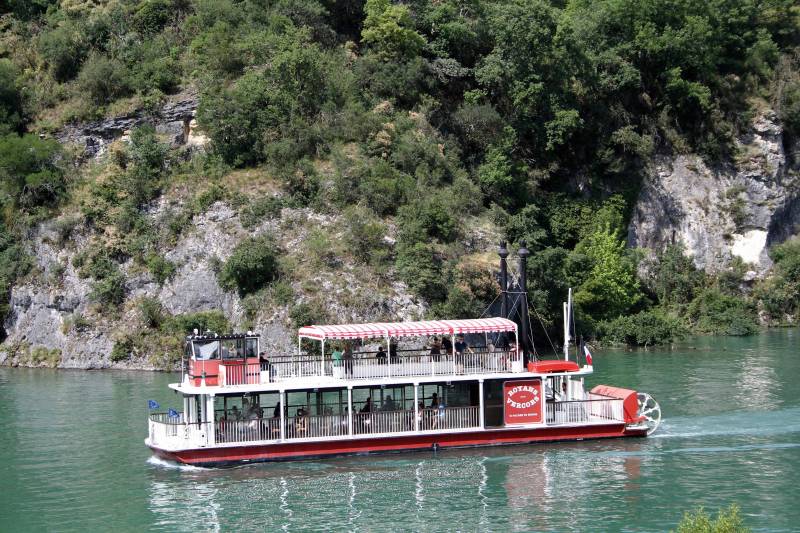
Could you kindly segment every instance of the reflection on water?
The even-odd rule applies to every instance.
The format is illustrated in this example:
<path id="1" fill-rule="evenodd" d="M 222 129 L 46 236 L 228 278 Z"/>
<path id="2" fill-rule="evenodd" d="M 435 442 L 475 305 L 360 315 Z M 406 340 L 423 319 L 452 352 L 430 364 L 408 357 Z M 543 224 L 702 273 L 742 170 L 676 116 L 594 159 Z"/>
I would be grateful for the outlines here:
<path id="1" fill-rule="evenodd" d="M 783 330 L 747 339 L 695 339 L 670 351 L 595 354 L 597 374 L 586 384 L 608 383 L 649 392 L 660 402 L 665 422 L 651 438 L 460 450 L 288 463 L 258 464 L 222 470 L 180 466 L 152 458 L 144 444 L 148 398 L 175 407 L 179 400 L 165 385 L 175 376 L 127 372 L 65 372 L 0 368 L 0 532 L 109 530 L 202 531 L 346 530 L 355 531 L 498 531 L 664 531 L 674 527 L 684 511 L 702 504 L 712 510 L 737 501 L 749 525 L 760 531 L 797 531 L 800 515 L 795 499 L 800 478 L 800 365 L 796 350 L 799 330 Z"/>

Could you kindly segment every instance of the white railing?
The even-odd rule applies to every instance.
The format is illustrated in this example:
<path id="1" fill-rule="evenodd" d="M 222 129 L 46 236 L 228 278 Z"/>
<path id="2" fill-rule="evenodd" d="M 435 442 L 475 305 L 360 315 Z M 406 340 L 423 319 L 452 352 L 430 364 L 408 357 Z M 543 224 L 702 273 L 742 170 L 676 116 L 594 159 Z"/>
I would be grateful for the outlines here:
<path id="1" fill-rule="evenodd" d="M 551 402 L 546 402 L 546 421 L 548 425 L 601 423 L 610 421 L 619 422 L 624 422 L 623 403 L 618 399 L 590 399 L 586 400 Z"/>
<path id="2" fill-rule="evenodd" d="M 210 425 L 208 422 L 200 423 L 186 423 L 183 413 L 178 413 L 178 417 L 170 417 L 165 413 L 152 413 L 148 421 L 148 433 L 150 444 L 166 449 L 179 449 L 184 448 L 188 445 L 204 445 L 208 442 Z"/>
<path id="3" fill-rule="evenodd" d="M 401 433 L 415 431 L 415 412 L 411 410 L 363 413 L 355 413 L 353 417 L 353 434 Z M 424 409 L 417 413 L 420 431 L 463 429 L 479 427 L 479 408 L 475 406 L 466 406 L 464 407 L 451 407 L 435 409 Z"/>
<path id="4" fill-rule="evenodd" d="M 333 376 L 337 378 L 352 379 L 368 379 L 390 377 L 453 375 L 518 372 L 522 370 L 521 359 L 511 352 L 493 352 L 491 353 L 467 353 L 462 355 L 444 354 L 439 355 L 421 354 L 402 355 L 390 358 L 364 357 L 342 362 L 333 368 Z"/>
<path id="5" fill-rule="evenodd" d="M 308 438 L 333 437 L 337 436 L 348 435 L 348 417 L 345 415 L 324 415 L 322 416 L 310 416 L 292 417 L 287 419 L 287 438 L 295 438 L 299 439 Z"/>
<path id="6" fill-rule="evenodd" d="M 281 438 L 280 423 L 280 418 L 257 418 L 246 420 L 233 420 L 221 419 L 217 421 L 215 425 L 216 434 L 216 442 L 220 443 L 239 442 L 247 442 L 269 440 L 277 440 Z"/>
<path id="7" fill-rule="evenodd" d="M 328 358 L 323 361 L 317 356 L 274 356 L 269 363 L 225 364 L 219 367 L 219 386 L 227 386 L 247 384 L 263 384 L 311 377 L 330 376 L 340 379 L 367 379 L 397 377 L 467 375 L 493 373 L 520 373 L 523 369 L 521 357 L 513 352 L 478 352 L 459 355 L 450 353 L 438 355 L 405 352 L 395 356 L 379 358 L 370 354 L 356 354 L 354 358 L 334 362 Z"/>

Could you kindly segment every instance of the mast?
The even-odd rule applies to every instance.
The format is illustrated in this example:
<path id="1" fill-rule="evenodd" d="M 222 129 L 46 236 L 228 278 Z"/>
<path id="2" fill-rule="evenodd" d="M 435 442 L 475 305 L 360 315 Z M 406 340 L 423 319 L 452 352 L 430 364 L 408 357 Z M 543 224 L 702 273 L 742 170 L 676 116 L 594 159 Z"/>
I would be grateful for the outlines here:
<path id="1" fill-rule="evenodd" d="M 509 253 L 506 247 L 506 242 L 499 242 L 498 254 L 500 258 L 500 277 L 501 299 L 501 309 L 500 314 L 501 318 L 508 318 L 508 291 L 507 268 L 507 258 Z"/>
<path id="2" fill-rule="evenodd" d="M 572 321 L 572 288 L 568 288 L 568 301 L 563 304 L 564 322 L 564 344 L 563 346 L 564 360 L 569 360 L 569 350 L 571 338 L 570 329 Z"/>

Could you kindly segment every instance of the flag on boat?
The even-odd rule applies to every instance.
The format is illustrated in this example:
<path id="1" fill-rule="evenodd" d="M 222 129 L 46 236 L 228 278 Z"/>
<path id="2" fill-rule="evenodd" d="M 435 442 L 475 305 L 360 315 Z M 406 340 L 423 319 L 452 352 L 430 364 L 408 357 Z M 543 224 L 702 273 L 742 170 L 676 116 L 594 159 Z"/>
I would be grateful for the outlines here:
<path id="1" fill-rule="evenodd" d="M 171 408 L 169 408 L 168 411 L 168 416 L 171 418 L 177 418 L 179 417 L 179 413 L 175 410 Z"/>
<path id="2" fill-rule="evenodd" d="M 581 346 L 583 347 L 583 351 L 587 365 L 592 366 L 592 356 L 588 348 L 585 343 Z"/>
<path id="3" fill-rule="evenodd" d="M 148 408 L 151 409 L 157 409 L 160 407 L 158 402 L 157 402 L 154 400 L 148 400 Z"/>

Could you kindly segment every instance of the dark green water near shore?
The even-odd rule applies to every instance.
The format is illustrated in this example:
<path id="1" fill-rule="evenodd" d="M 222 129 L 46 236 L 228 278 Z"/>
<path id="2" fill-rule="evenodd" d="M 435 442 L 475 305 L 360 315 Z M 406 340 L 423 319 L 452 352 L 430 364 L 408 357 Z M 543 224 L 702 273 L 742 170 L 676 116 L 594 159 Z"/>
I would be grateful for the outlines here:
<path id="1" fill-rule="evenodd" d="M 348 530 L 371 531 L 417 530 L 622 531 L 665 531 L 676 525 L 684 511 L 702 505 L 713 510 L 737 501 L 748 525 L 756 531 L 800 531 L 800 363 L 798 330 L 778 330 L 747 338 L 696 338 L 669 351 L 595 353 L 596 375 L 590 380 L 649 391 L 661 404 L 665 420 L 657 434 L 648 438 L 422 453 L 211 469 L 180 467 L 153 460 L 144 444 L 148 398 L 158 400 L 162 407 L 180 407 L 178 398 L 165 387 L 175 375 L 128 372 L 92 372 L 0 368 L 0 531 L 203 531 Z"/>

